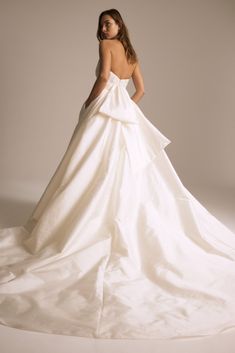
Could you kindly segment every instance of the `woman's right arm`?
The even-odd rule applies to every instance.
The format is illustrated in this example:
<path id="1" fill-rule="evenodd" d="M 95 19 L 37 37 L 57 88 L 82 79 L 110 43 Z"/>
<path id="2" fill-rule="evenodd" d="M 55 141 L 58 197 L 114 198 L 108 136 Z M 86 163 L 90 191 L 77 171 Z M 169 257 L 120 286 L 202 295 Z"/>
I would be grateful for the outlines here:
<path id="1" fill-rule="evenodd" d="M 141 72 L 139 63 L 137 63 L 137 64 L 132 75 L 132 79 L 136 90 L 134 94 L 131 98 L 136 104 L 140 99 L 141 99 L 145 92 L 144 91 L 144 86 L 143 77 Z"/>

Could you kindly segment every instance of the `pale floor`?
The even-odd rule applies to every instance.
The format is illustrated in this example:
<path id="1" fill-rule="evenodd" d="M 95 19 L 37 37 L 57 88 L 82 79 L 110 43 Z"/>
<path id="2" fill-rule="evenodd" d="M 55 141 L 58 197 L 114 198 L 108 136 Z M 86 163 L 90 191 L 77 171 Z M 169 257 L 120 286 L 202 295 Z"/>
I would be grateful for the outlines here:
<path id="1" fill-rule="evenodd" d="M 219 334 L 202 338 L 178 340 L 125 340 L 93 339 L 68 336 L 44 334 L 11 328 L 0 325 L 0 331 L 1 353 L 42 353 L 49 353 L 53 352 L 60 353 L 141 353 L 206 353 L 233 353 L 235 345 L 235 329 Z M 224 223 L 235 233 L 235 190 L 230 190 L 219 188 L 192 186 L 188 188 L 193 195 L 215 216 Z M 0 222 L 1 228 L 9 226 L 19 225 L 25 222 L 28 216 L 36 204 L 17 200 L 12 200 L 2 197 L 0 200 Z"/>

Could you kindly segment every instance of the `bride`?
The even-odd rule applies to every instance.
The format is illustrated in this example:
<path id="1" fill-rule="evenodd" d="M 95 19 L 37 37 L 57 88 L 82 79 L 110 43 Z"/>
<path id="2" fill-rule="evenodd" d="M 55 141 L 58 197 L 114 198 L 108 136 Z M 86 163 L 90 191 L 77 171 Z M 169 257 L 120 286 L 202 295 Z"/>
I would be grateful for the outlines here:
<path id="1" fill-rule="evenodd" d="M 143 78 L 140 69 L 140 65 L 137 60 L 137 56 L 130 42 L 128 32 L 126 27 L 121 19 L 119 19 L 120 14 L 114 10 L 113 14 L 114 18 L 106 13 L 103 13 L 99 20 L 99 27 L 97 33 L 97 37 L 99 41 L 99 51 L 101 64 L 99 70 L 99 75 L 88 98 L 85 103 L 86 109 L 90 102 L 100 94 L 105 87 L 110 75 L 110 71 L 115 74 L 121 79 L 132 79 L 136 89 L 135 94 L 131 97 L 134 102 L 138 102 L 144 94 L 144 87 Z M 115 17 L 117 21 L 117 24 L 114 19 Z"/>
<path id="2" fill-rule="evenodd" d="M 144 84 L 139 62 L 130 41 L 127 28 L 119 12 L 115 8 L 101 12 L 98 20 L 99 60 L 96 70 L 97 78 L 89 96 L 80 110 L 78 122 L 62 159 L 35 208 L 25 224 L 21 226 L 0 229 L 0 324 L 21 329 L 41 332 L 97 338 L 150 339 L 177 339 L 211 335 L 235 327 L 235 235 L 203 206 L 183 185 L 164 150 L 171 141 L 158 130 L 145 116 L 137 104 L 144 93 Z M 130 97 L 126 88 L 131 78 L 136 88 L 134 95 Z"/>

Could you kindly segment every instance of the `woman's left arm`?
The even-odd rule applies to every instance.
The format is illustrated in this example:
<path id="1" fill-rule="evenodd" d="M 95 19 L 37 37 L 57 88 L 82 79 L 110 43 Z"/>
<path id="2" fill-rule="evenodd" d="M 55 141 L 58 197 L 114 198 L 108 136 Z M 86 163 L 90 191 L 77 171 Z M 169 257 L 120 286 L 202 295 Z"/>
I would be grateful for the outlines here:
<path id="1" fill-rule="evenodd" d="M 94 84 L 90 94 L 86 101 L 85 102 L 85 108 L 87 108 L 90 103 L 102 92 L 106 85 L 107 81 L 108 80 L 111 68 L 111 58 L 110 41 L 108 40 L 101 40 L 99 44 L 100 69 L 99 75 L 98 76 Z"/>

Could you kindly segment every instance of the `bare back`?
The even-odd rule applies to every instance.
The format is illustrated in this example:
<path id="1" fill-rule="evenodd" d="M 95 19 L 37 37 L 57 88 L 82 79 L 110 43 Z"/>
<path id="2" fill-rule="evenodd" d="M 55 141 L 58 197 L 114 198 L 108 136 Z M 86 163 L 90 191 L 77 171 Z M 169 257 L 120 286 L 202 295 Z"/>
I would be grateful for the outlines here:
<path id="1" fill-rule="evenodd" d="M 136 63 L 132 64 L 128 63 L 123 45 L 119 40 L 112 40 L 112 45 L 110 46 L 111 54 L 111 71 L 115 74 L 121 79 L 123 79 L 130 78 L 132 75 L 136 65 Z"/>
<path id="2" fill-rule="evenodd" d="M 117 76 L 121 79 L 128 79 L 132 78 L 136 91 L 135 95 L 133 96 L 137 101 L 144 93 L 144 86 L 143 77 L 140 68 L 139 62 L 132 64 L 128 63 L 123 45 L 119 40 L 115 39 L 113 40 L 107 40 L 110 53 L 111 53 L 111 57 L 110 70 Z"/>

